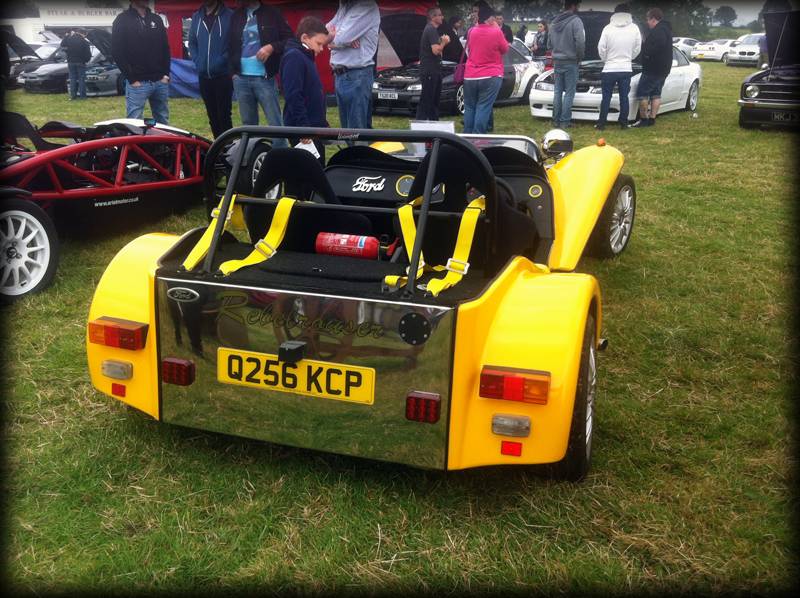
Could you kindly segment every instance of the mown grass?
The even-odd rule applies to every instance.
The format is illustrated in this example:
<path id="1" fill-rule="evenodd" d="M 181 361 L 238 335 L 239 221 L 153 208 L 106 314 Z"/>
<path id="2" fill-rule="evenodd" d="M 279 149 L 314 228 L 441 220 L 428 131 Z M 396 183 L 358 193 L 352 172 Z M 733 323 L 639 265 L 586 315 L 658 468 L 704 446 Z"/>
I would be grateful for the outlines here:
<path id="1" fill-rule="evenodd" d="M 492 468 L 444 474 L 302 450 L 163 425 L 92 390 L 85 368 L 84 325 L 93 290 L 108 261 L 126 242 L 151 229 L 178 233 L 204 221 L 201 207 L 154 223 L 134 223 L 121 234 L 66 239 L 55 285 L 4 310 L 6 341 L 2 355 L 5 379 L 6 585 L 15 591 L 90 590 L 94 591 L 288 589 L 312 593 L 430 591 L 443 594 L 492 591 L 595 592 L 725 591 L 767 593 L 788 587 L 796 576 L 793 527 L 793 412 L 788 398 L 795 381 L 790 353 L 794 225 L 794 135 L 741 129 L 736 125 L 738 86 L 747 70 L 703 63 L 704 81 L 697 119 L 684 112 L 663 115 L 651 130 L 606 130 L 604 137 L 623 151 L 639 192 L 638 218 L 629 251 L 613 262 L 584 259 L 580 266 L 601 280 L 609 350 L 601 357 L 594 468 L 586 482 L 577 485 L 553 483 L 519 469 Z M 40 124 L 55 117 L 85 123 L 123 114 L 121 97 L 68 103 L 63 96 L 33 96 L 17 91 L 9 95 L 10 106 Z M 548 127 L 521 106 L 496 110 L 496 130 L 540 137 Z M 172 123 L 208 135 L 208 127 L 200 101 L 172 100 Z M 572 130 L 578 148 L 597 139 L 591 125 L 578 123 Z M 404 127 L 407 119 L 378 117 L 376 127 Z"/>

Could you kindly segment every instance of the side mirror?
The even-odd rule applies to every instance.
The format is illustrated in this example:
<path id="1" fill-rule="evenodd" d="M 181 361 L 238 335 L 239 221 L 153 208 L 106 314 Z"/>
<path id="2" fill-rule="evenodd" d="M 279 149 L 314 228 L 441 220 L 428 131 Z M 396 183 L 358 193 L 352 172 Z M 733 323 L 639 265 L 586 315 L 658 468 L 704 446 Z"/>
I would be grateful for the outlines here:
<path id="1" fill-rule="evenodd" d="M 542 141 L 541 148 L 546 157 L 559 159 L 563 157 L 567 154 L 573 151 L 574 146 L 573 141 L 568 133 L 561 129 L 552 129 L 545 134 Z"/>

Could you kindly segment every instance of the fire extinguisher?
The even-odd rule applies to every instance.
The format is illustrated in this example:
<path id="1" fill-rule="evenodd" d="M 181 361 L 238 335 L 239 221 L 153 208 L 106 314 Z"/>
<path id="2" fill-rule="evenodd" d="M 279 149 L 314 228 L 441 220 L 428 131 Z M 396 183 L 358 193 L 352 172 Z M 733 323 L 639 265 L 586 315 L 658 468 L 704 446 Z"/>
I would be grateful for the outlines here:
<path id="1" fill-rule="evenodd" d="M 348 256 L 366 259 L 378 259 L 380 254 L 380 243 L 377 238 L 370 236 L 321 232 L 316 236 L 315 247 L 316 253 L 322 254 Z"/>

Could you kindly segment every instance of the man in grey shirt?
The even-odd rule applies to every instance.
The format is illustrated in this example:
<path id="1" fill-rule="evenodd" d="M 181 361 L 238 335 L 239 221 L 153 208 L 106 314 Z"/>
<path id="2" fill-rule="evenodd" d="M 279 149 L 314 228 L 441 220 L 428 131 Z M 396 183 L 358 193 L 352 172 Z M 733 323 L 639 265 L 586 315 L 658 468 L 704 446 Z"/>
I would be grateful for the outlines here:
<path id="1" fill-rule="evenodd" d="M 554 76 L 554 96 L 552 120 L 554 126 L 564 128 L 571 127 L 571 112 L 578 79 L 578 66 L 583 58 L 585 50 L 585 30 L 582 22 L 576 13 L 581 0 L 564 0 L 564 11 L 555 17 L 550 26 L 549 31 L 548 47 L 552 52 Z"/>
<path id="2" fill-rule="evenodd" d="M 372 89 L 380 23 L 380 14 L 377 4 L 374 0 L 340 0 L 338 10 L 327 26 L 330 33 L 331 65 L 335 76 L 335 89 L 340 118 L 340 126 L 344 128 L 371 128 Z"/>

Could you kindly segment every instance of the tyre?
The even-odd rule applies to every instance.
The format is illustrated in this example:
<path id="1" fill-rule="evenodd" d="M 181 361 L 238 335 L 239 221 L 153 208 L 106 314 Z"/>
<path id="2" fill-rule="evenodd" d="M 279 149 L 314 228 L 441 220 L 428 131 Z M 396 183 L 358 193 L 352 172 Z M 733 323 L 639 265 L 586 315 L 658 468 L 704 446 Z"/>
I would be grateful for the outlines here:
<path id="1" fill-rule="evenodd" d="M 2 253 L 0 259 L 0 301 L 8 303 L 28 294 L 42 290 L 52 282 L 57 266 L 59 254 L 59 245 L 56 231 L 53 221 L 41 208 L 32 202 L 21 199 L 9 199 L 2 202 L 0 209 L 0 249 Z"/>
<path id="2" fill-rule="evenodd" d="M 536 77 L 532 77 L 528 83 L 525 90 L 523 95 L 520 99 L 520 104 L 529 104 L 529 99 L 530 93 L 532 89 L 535 78 Z"/>
<path id="3" fill-rule="evenodd" d="M 740 128 L 747 129 L 751 129 L 756 128 L 757 125 L 751 122 L 747 121 L 744 116 L 743 110 L 740 109 L 738 121 Z"/>
<path id="4" fill-rule="evenodd" d="M 724 53 L 721 59 L 722 63 L 726 65 L 728 64 L 728 54 L 726 53 Z"/>
<path id="5" fill-rule="evenodd" d="M 634 181 L 630 176 L 620 174 L 617 179 L 606 201 L 587 245 L 587 253 L 597 258 L 614 258 L 621 254 L 626 248 L 631 236 L 635 218 L 636 202 L 636 193 Z"/>
<path id="6" fill-rule="evenodd" d="M 694 112 L 697 108 L 699 100 L 699 84 L 697 80 L 695 80 L 690 87 L 685 108 L 687 110 Z"/>
<path id="7" fill-rule="evenodd" d="M 591 467 L 597 374 L 595 332 L 595 317 L 590 312 L 587 317 L 583 336 L 580 363 L 567 450 L 564 459 L 548 467 L 549 477 L 559 480 L 578 482 L 585 478 Z"/>

